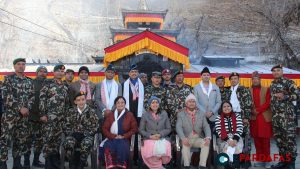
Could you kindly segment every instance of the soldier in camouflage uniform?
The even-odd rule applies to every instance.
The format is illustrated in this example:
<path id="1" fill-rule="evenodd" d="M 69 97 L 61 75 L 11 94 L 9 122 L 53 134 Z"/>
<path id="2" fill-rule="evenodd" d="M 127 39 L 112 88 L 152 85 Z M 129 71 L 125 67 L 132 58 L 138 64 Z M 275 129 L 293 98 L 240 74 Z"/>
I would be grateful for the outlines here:
<path id="1" fill-rule="evenodd" d="M 297 156 L 296 133 L 296 121 L 295 123 L 296 117 L 293 102 L 297 100 L 299 93 L 297 87 L 293 81 L 284 77 L 283 76 L 283 71 L 281 65 L 277 65 L 272 68 L 272 73 L 275 79 L 271 84 L 270 88 L 271 94 L 271 108 L 273 115 L 272 120 L 273 132 L 277 145 L 279 149 L 279 154 L 287 160 L 281 162 L 271 167 L 278 169 L 280 168 L 295 169 L 295 161 Z"/>
<path id="2" fill-rule="evenodd" d="M 75 96 L 74 101 L 77 106 L 69 109 L 66 119 L 67 119 L 65 126 L 66 139 L 64 145 L 68 159 L 70 159 L 70 166 L 69 164 L 70 169 L 75 169 L 78 165 L 80 169 L 83 169 L 86 163 L 89 154 L 94 142 L 94 135 L 97 130 L 98 126 L 98 118 L 94 109 L 93 109 L 86 103 L 85 92 L 80 92 Z M 75 147 L 80 147 L 80 152 L 74 152 Z"/>
<path id="3" fill-rule="evenodd" d="M 229 78 L 231 86 L 229 88 L 226 100 L 230 101 L 232 105 L 233 112 L 240 114 L 243 121 L 244 128 L 243 133 L 244 146 L 244 150 L 246 150 L 247 151 L 243 153 L 250 153 L 251 151 L 250 127 L 250 117 L 252 112 L 253 102 L 251 93 L 249 89 L 239 84 L 239 74 L 235 72 L 234 72 L 230 74 Z M 249 163 L 245 164 L 249 166 Z"/>
<path id="4" fill-rule="evenodd" d="M 40 92 L 40 91 L 44 84 L 48 73 L 47 68 L 44 66 L 39 66 L 37 69 L 37 75 L 36 79 L 33 80 L 33 84 L 35 93 L 35 101 L 30 112 L 29 119 L 30 133 L 27 138 L 28 144 L 28 152 L 25 154 L 24 159 L 24 169 L 28 168 L 29 169 L 30 167 L 30 161 L 31 147 L 34 142 L 34 158 L 32 165 L 35 167 L 43 168 L 44 164 L 38 160 L 41 153 L 43 146 L 43 132 L 42 127 L 43 129 L 43 124 L 40 120 L 40 113 L 39 106 L 40 98 L 39 100 Z M 34 141 L 33 140 L 34 137 Z"/>
<path id="5" fill-rule="evenodd" d="M 8 141 L 11 136 L 13 143 L 13 156 L 14 160 L 13 169 L 21 169 L 22 167 L 20 160 L 22 155 L 27 152 L 26 139 L 27 134 L 29 133 L 28 120 L 29 111 L 32 107 L 34 100 L 34 92 L 32 80 L 24 75 L 24 73 L 26 62 L 24 58 L 19 58 L 14 60 L 13 64 L 14 64 L 15 73 L 11 75 L 6 76 L 3 85 L 2 89 L 2 93 L 5 111 L 1 120 L 2 126 L 1 125 L 0 148 L 0 169 L 7 169 L 6 162 L 8 154 Z"/>
<path id="6" fill-rule="evenodd" d="M 68 88 L 70 86 L 74 79 L 74 72 L 75 74 L 74 70 L 71 69 L 67 69 L 65 73 L 65 80 L 63 81 Z"/>
<path id="7" fill-rule="evenodd" d="M 227 101 L 225 100 L 231 96 L 228 96 L 229 92 L 228 90 L 230 90 L 226 87 L 225 86 L 225 77 L 223 76 L 218 76 L 215 81 L 217 86 L 219 87 L 221 95 L 221 100 L 222 102 Z"/>
<path id="8" fill-rule="evenodd" d="M 62 81 L 65 73 L 64 72 L 65 68 L 64 65 L 56 65 L 54 68 L 54 77 L 51 81 L 46 83 L 40 92 L 40 105 L 39 107 L 41 111 L 41 116 L 40 120 L 46 123 L 44 128 L 45 132 L 44 139 L 45 144 L 44 147 L 44 155 L 46 160 L 45 167 L 46 169 L 51 168 L 60 168 L 60 158 L 59 149 L 61 141 L 61 137 L 63 130 L 63 124 L 65 120 L 65 116 L 69 106 L 68 88 L 64 84 Z"/>
<path id="9" fill-rule="evenodd" d="M 172 109 L 171 107 L 172 113 L 170 117 L 170 118 L 172 129 L 175 129 L 177 117 L 177 113 L 181 111 L 185 106 L 185 100 L 188 95 L 192 93 L 193 93 L 193 89 L 190 85 L 186 84 L 184 84 L 184 79 L 183 72 L 181 71 L 177 71 L 174 75 L 175 81 L 175 85 L 173 89 L 170 92 L 169 96 L 167 96 L 167 103 L 168 101 L 169 105 L 173 105 Z"/>
<path id="10" fill-rule="evenodd" d="M 167 89 L 170 88 L 174 88 L 175 86 L 174 82 L 173 84 L 171 80 L 172 77 L 171 70 L 167 69 L 164 69 L 162 72 L 163 81 L 162 86 Z"/>
<path id="11" fill-rule="evenodd" d="M 148 86 L 148 79 L 147 74 L 143 73 L 140 73 L 139 75 L 139 79 L 140 79 L 144 86 L 144 87 Z"/>
<path id="12" fill-rule="evenodd" d="M 162 87 L 160 86 L 161 80 L 161 73 L 156 71 L 154 72 L 152 72 L 152 76 L 151 79 L 152 83 L 146 87 L 145 86 L 144 95 L 144 106 L 146 110 L 149 108 L 148 101 L 149 100 L 151 96 L 155 96 L 159 98 L 161 101 L 160 108 L 164 110 L 165 110 L 166 106 L 166 90 Z"/>

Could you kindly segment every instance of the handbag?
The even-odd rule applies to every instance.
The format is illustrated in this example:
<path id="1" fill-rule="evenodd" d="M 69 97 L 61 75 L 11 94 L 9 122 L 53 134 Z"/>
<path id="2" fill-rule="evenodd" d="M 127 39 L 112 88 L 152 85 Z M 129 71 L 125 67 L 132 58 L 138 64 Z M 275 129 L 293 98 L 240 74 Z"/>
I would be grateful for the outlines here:
<path id="1" fill-rule="evenodd" d="M 153 154 L 155 156 L 162 156 L 166 155 L 166 140 L 164 139 L 159 139 L 161 140 L 156 140 L 154 145 Z"/>

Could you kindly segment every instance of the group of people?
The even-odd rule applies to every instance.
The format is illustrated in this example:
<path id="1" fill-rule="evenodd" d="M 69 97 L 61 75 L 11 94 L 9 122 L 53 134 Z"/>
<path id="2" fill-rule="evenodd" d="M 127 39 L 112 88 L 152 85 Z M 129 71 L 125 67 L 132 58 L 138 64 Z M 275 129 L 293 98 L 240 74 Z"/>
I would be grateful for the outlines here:
<path id="1" fill-rule="evenodd" d="M 4 108 L 1 119 L 0 154 L 0 169 L 6 169 L 8 156 L 8 140 L 12 140 L 13 169 L 30 168 L 30 157 L 32 146 L 34 157 L 32 166 L 49 169 L 60 168 L 60 150 L 61 142 L 65 149 L 70 168 L 84 168 L 87 163 L 87 159 L 94 142 L 95 133 L 100 132 L 104 138 L 100 145 L 99 158 L 105 161 L 106 168 L 128 168 L 131 139 L 134 136 L 134 162 L 138 159 L 138 133 L 142 136 L 141 156 L 144 164 L 151 169 L 161 169 L 173 159 L 172 152 L 175 148 L 171 137 L 177 135 L 180 140 L 184 168 L 190 168 L 191 162 L 191 148 L 201 148 L 199 164 L 199 169 L 207 168 L 211 154 L 213 133 L 217 136 L 218 152 L 226 153 L 229 157 L 231 163 L 226 168 L 237 168 L 239 165 L 231 165 L 246 148 L 250 153 L 251 145 L 250 139 L 246 135 L 253 136 L 257 154 L 266 157 L 270 157 L 270 138 L 274 136 L 281 156 L 286 159 L 271 166 L 269 158 L 259 158 L 255 165 L 280 169 L 285 168 L 294 169 L 297 155 L 296 144 L 296 107 L 293 102 L 299 100 L 299 90 L 293 81 L 283 77 L 282 65 L 275 66 L 271 69 L 274 79 L 270 87 L 262 87 L 261 82 L 261 75 L 257 72 L 252 73 L 252 86 L 248 88 L 241 85 L 239 74 L 234 72 L 229 75 L 230 86 L 225 87 L 225 77 L 221 76 L 216 78 L 215 84 L 211 83 L 210 70 L 206 67 L 201 71 L 201 82 L 193 88 L 184 82 L 184 76 L 182 71 L 172 72 L 168 69 L 152 72 L 151 81 L 148 85 L 146 74 L 139 74 L 137 65 L 131 65 L 129 71 L 129 78 L 121 84 L 114 80 L 116 70 L 111 63 L 105 70 L 105 79 L 96 85 L 89 80 L 89 67 L 81 66 L 78 72 L 79 80 L 74 82 L 74 71 L 70 69 L 65 70 L 65 66 L 61 64 L 55 66 L 53 70 L 54 79 L 47 79 L 48 69 L 43 66 L 38 67 L 36 79 L 30 79 L 24 75 L 26 61 L 23 57 L 13 61 L 15 73 L 6 76 L 1 88 L 3 105 Z M 45 158 L 45 165 L 39 159 L 42 151 Z M 24 156 L 24 166 L 21 165 L 21 156 Z M 79 153 L 74 152 L 76 148 L 80 149 Z M 66 137 L 62 143 L 62 134 Z"/>

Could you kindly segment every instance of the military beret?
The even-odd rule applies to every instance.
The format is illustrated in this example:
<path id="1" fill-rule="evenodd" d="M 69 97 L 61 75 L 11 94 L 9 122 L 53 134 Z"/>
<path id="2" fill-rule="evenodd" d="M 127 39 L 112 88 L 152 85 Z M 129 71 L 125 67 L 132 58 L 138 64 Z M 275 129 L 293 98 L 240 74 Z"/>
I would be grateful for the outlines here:
<path id="1" fill-rule="evenodd" d="M 26 59 L 24 58 L 18 58 L 13 61 L 13 65 L 17 64 L 19 62 L 25 62 L 26 64 Z"/>
<path id="2" fill-rule="evenodd" d="M 89 75 L 89 71 L 88 67 L 84 66 L 81 66 L 79 69 L 78 73 L 79 75 L 81 71 L 86 71 Z"/>
<path id="3" fill-rule="evenodd" d="M 277 68 L 283 69 L 281 68 L 283 68 L 282 64 L 278 64 L 280 65 L 276 65 L 272 67 L 271 71 L 272 71 Z"/>
<path id="4" fill-rule="evenodd" d="M 114 68 L 113 64 L 109 64 L 105 71 L 109 71 L 110 70 L 114 72 L 116 72 L 115 67 Z"/>
<path id="5" fill-rule="evenodd" d="M 258 71 L 254 71 L 252 74 L 252 78 L 257 78 L 255 77 L 260 78 L 260 73 L 259 75 Z"/>
<path id="6" fill-rule="evenodd" d="M 225 79 L 225 77 L 223 76 L 218 76 L 216 79 L 216 81 L 220 79 L 226 80 Z"/>
<path id="7" fill-rule="evenodd" d="M 237 76 L 239 77 L 239 74 L 236 72 L 232 72 L 229 77 L 229 80 L 232 78 L 230 77 Z"/>
<path id="8" fill-rule="evenodd" d="M 48 72 L 47 68 L 44 66 L 39 66 L 36 71 L 37 72 L 38 72 L 42 69 L 43 69 L 47 70 L 45 71 Z"/>
<path id="9" fill-rule="evenodd" d="M 86 96 L 86 93 L 81 91 L 77 93 L 76 94 L 74 98 L 75 101 L 77 99 L 75 98 L 82 96 Z"/>
<path id="10" fill-rule="evenodd" d="M 182 74 L 183 74 L 183 71 L 181 70 L 179 70 L 175 72 L 173 76 L 174 79 L 177 75 Z"/>
<path id="11" fill-rule="evenodd" d="M 59 70 L 65 70 L 65 66 L 62 64 L 58 64 L 54 66 L 54 72 L 58 71 Z"/>
<path id="12" fill-rule="evenodd" d="M 162 71 L 162 75 L 167 74 L 165 73 L 170 73 L 171 75 L 171 70 L 169 69 L 165 69 Z"/>
<path id="13" fill-rule="evenodd" d="M 130 67 L 129 71 L 136 70 L 138 70 L 138 68 L 136 64 L 132 64 Z"/>
<path id="14" fill-rule="evenodd" d="M 75 73 L 74 70 L 70 69 L 68 69 L 67 68 L 66 73 L 73 73 L 74 74 Z"/>
<path id="15" fill-rule="evenodd" d="M 209 73 L 210 75 L 210 72 L 208 68 L 206 67 L 202 69 L 204 70 L 201 71 L 201 75 L 204 73 Z"/>
<path id="16" fill-rule="evenodd" d="M 161 74 L 161 73 L 157 71 L 153 71 L 155 72 L 152 72 L 152 77 L 155 76 L 159 76 L 160 78 Z"/>

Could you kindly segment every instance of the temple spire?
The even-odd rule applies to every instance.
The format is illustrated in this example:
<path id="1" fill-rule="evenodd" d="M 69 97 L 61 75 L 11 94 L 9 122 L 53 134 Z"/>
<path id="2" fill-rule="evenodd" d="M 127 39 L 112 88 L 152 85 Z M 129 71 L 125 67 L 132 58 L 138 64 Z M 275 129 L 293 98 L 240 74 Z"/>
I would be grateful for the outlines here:
<path id="1" fill-rule="evenodd" d="M 149 8 L 148 8 L 146 0 L 140 0 L 139 5 L 139 9 L 142 10 L 149 10 Z"/>

